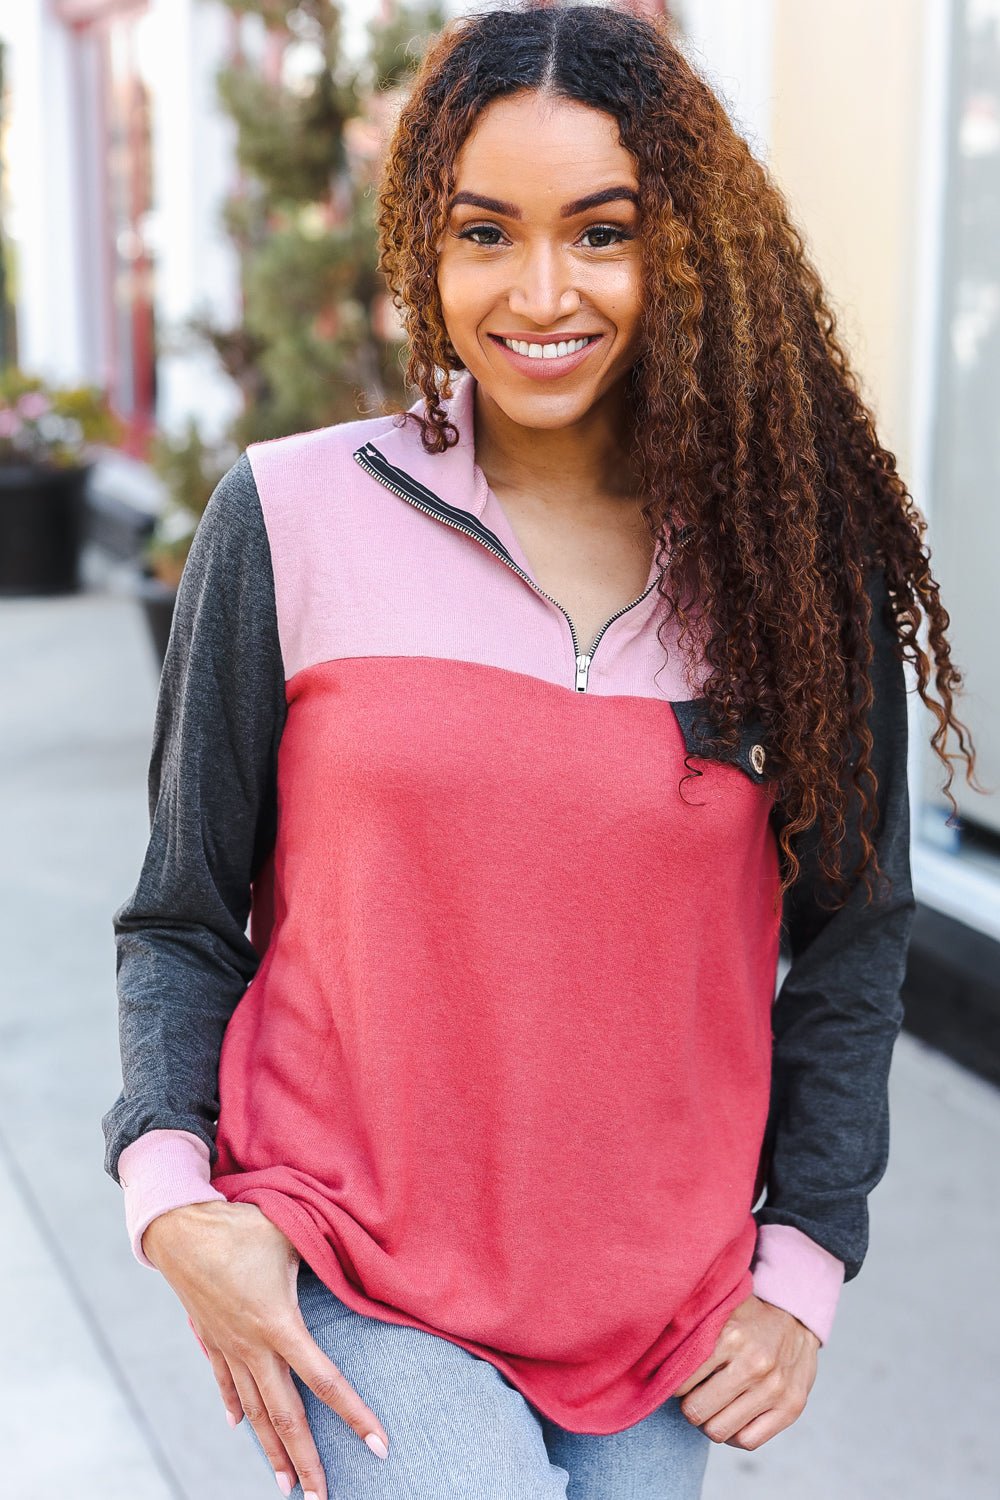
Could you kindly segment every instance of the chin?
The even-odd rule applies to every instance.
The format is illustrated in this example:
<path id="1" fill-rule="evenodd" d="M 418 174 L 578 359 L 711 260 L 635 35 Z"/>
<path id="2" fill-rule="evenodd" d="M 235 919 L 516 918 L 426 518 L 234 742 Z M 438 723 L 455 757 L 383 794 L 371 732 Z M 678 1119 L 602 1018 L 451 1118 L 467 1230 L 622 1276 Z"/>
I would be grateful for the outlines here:
<path id="1" fill-rule="evenodd" d="M 503 413 L 510 421 L 527 428 L 542 430 L 556 430 L 571 426 L 583 419 L 600 400 L 603 393 L 576 394 L 548 392 L 541 390 L 523 393 L 511 391 L 495 382 L 482 380 L 476 375 L 481 390 Z"/>

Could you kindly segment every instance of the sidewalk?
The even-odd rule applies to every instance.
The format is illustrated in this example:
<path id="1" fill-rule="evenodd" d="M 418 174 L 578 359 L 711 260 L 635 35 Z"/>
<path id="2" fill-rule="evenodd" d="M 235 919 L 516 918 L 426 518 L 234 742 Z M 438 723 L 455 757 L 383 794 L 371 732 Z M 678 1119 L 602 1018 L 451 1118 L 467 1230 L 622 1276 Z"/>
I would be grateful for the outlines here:
<path id="1" fill-rule="evenodd" d="M 165 1282 L 134 1263 L 124 1236 L 119 1191 L 103 1173 L 100 1117 L 119 1089 L 110 914 L 134 884 L 146 835 L 145 770 L 155 689 L 155 667 L 136 605 L 126 598 L 94 594 L 59 601 L 0 601 L 0 840 L 0 939 L 5 960 L 0 998 L 0 1348 L 0 1495 L 70 1495 L 79 1500 L 268 1500 L 277 1491 L 242 1433 L 230 1434 L 207 1364 Z M 1000 1490 L 1000 1442 L 994 1351 L 1000 1343 L 1000 1307 L 995 1292 L 1000 1225 L 1000 1093 L 905 1036 L 897 1049 L 893 1080 L 893 1157 L 888 1175 L 872 1199 L 872 1251 L 860 1278 L 847 1289 L 807 1412 L 795 1427 L 752 1456 L 721 1447 L 710 1462 L 704 1500 L 992 1500 Z"/>

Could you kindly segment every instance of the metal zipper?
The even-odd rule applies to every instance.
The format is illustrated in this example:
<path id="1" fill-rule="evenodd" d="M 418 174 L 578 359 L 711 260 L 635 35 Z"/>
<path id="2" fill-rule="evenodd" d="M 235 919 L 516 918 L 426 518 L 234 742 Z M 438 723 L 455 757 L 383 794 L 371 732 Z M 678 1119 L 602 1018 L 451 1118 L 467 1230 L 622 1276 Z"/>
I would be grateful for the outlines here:
<path id="1" fill-rule="evenodd" d="M 354 458 L 364 470 L 386 488 L 418 509 L 478 542 L 515 572 L 539 595 L 555 606 L 565 618 L 570 629 L 576 664 L 575 691 L 587 692 L 590 665 L 598 644 L 610 625 L 648 596 L 657 583 L 656 579 L 635 599 L 611 616 L 600 628 L 588 653 L 581 652 L 572 619 L 560 603 L 540 588 L 514 560 L 498 540 L 494 546 L 488 538 L 492 535 L 485 527 L 473 529 L 424 502 L 416 495 L 397 484 L 374 464 L 369 455 L 369 449 L 389 468 L 395 469 L 371 444 L 354 452 Z"/>
<path id="2" fill-rule="evenodd" d="M 602 626 L 598 632 L 591 646 L 589 654 L 582 654 L 577 656 L 577 663 L 576 686 L 578 691 L 586 691 L 590 664 L 602 637 L 610 625 L 644 599 L 656 585 L 655 579 L 642 594 L 611 616 Z"/>

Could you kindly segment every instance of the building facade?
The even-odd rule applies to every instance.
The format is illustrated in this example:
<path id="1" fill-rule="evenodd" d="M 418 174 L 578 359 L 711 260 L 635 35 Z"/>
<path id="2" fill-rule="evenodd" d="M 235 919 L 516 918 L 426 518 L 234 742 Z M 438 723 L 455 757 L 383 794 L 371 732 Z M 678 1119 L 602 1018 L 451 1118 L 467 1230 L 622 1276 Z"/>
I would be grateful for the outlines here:
<path id="1" fill-rule="evenodd" d="M 185 322 L 200 312 L 235 321 L 239 310 L 237 266 L 218 216 L 232 177 L 232 131 L 215 104 L 214 77 L 229 48 L 230 17 L 220 6 L 199 0 L 0 0 L 0 35 L 6 54 L 5 222 L 13 250 L 19 357 L 23 367 L 60 381 L 95 381 L 108 389 L 139 447 L 154 422 L 176 429 L 189 413 L 220 431 L 235 408 L 236 396 L 212 359 L 183 339 Z"/>

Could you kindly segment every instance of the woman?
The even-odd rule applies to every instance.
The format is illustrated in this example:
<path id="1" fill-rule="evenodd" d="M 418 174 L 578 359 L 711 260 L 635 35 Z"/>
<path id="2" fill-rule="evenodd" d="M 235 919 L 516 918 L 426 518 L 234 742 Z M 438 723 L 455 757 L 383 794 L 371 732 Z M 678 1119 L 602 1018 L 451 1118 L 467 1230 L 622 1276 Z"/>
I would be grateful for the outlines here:
<path id="1" fill-rule="evenodd" d="M 933 707 L 918 626 L 926 615 L 940 701 L 935 748 L 956 728 L 953 669 L 919 519 L 855 389 L 819 287 L 777 192 L 661 28 L 602 8 L 490 13 L 449 27 L 430 50 L 392 141 L 381 200 L 382 262 L 406 316 L 417 402 L 408 417 L 369 420 L 252 447 L 219 486 L 192 548 L 165 668 L 151 774 L 153 833 L 138 889 L 118 916 L 125 1091 L 106 1119 L 109 1170 L 123 1181 L 135 1253 L 168 1277 L 211 1360 L 231 1425 L 246 1415 L 284 1494 L 418 1497 L 697 1496 L 710 1440 L 756 1449 L 802 1411 L 840 1288 L 866 1253 L 866 1197 L 886 1164 L 886 1081 L 913 905 L 908 868 L 904 655 Z M 792 965 L 772 1009 L 782 919 Z"/>

